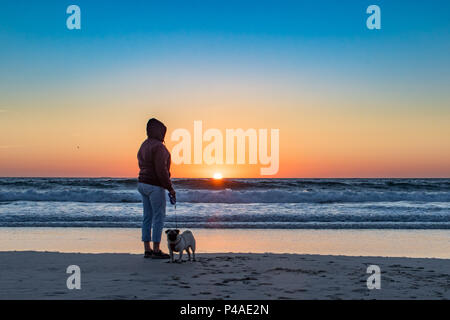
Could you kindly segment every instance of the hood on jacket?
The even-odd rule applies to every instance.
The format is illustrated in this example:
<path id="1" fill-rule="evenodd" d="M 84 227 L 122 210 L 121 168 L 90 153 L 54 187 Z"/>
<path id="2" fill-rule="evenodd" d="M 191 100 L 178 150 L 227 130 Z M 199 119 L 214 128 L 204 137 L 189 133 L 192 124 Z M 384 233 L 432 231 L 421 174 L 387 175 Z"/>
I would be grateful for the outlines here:
<path id="1" fill-rule="evenodd" d="M 148 138 L 153 138 L 163 142 L 164 140 L 167 129 L 165 125 L 160 121 L 154 118 L 153 118 L 148 121 L 147 126 L 147 134 Z"/>

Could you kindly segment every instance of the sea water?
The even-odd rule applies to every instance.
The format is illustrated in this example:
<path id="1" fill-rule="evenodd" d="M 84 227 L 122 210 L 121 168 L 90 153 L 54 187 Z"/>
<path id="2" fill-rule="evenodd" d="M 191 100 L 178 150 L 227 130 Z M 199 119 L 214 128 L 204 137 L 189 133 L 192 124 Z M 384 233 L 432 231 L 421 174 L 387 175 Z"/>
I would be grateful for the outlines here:
<path id="1" fill-rule="evenodd" d="M 174 179 L 174 185 L 177 192 L 177 210 L 167 202 L 166 227 L 171 227 L 192 228 L 287 229 L 450 229 L 450 179 L 224 179 L 220 180 L 206 179 Z M 142 206 L 136 179 L 96 178 L 0 178 L 0 227 L 68 227 L 133 228 L 140 226 L 142 219 Z"/>

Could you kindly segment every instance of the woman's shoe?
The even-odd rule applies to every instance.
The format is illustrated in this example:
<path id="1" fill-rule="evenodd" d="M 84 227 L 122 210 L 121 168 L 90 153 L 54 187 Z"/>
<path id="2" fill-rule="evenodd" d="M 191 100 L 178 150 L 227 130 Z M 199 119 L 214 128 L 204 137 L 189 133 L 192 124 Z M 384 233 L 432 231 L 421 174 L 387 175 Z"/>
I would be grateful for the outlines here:
<path id="1" fill-rule="evenodd" d="M 153 252 L 153 250 L 149 250 L 151 251 L 145 251 L 144 256 L 144 258 L 152 258 Z"/>

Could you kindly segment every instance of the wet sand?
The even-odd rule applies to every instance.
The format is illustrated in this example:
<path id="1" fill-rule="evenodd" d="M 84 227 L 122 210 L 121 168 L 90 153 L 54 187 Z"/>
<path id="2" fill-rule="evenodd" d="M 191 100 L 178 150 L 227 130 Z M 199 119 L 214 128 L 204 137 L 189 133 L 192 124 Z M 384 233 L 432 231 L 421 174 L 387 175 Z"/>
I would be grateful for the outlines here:
<path id="1" fill-rule="evenodd" d="M 450 230 L 391 230 L 387 229 L 379 230 L 316 230 L 300 229 L 296 230 L 280 229 L 191 229 L 196 237 L 198 252 L 203 253 L 232 252 L 237 253 L 282 253 L 305 254 L 361 256 L 409 257 L 416 258 L 441 258 L 450 259 Z M 0 228 L 0 251 L 53 251 L 71 253 L 142 253 L 143 249 L 140 240 L 140 228 L 46 228 L 27 228 Z M 163 233 L 162 248 L 167 251 L 165 233 Z"/>

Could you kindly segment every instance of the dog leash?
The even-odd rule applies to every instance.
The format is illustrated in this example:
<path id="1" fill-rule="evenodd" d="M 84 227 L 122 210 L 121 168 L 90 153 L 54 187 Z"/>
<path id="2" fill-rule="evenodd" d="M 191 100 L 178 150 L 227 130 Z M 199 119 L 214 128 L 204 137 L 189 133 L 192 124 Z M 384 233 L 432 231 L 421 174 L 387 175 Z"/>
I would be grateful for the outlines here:
<path id="1" fill-rule="evenodd" d="M 175 225 L 176 223 L 175 229 L 178 229 L 177 224 L 177 217 L 176 206 L 176 202 L 174 205 L 175 220 Z"/>
<path id="2" fill-rule="evenodd" d="M 174 197 L 169 193 L 169 196 L 170 202 L 173 206 L 174 205 L 175 220 L 176 228 L 177 229 L 178 229 L 177 224 L 177 220 L 176 205 L 176 198 Z"/>

